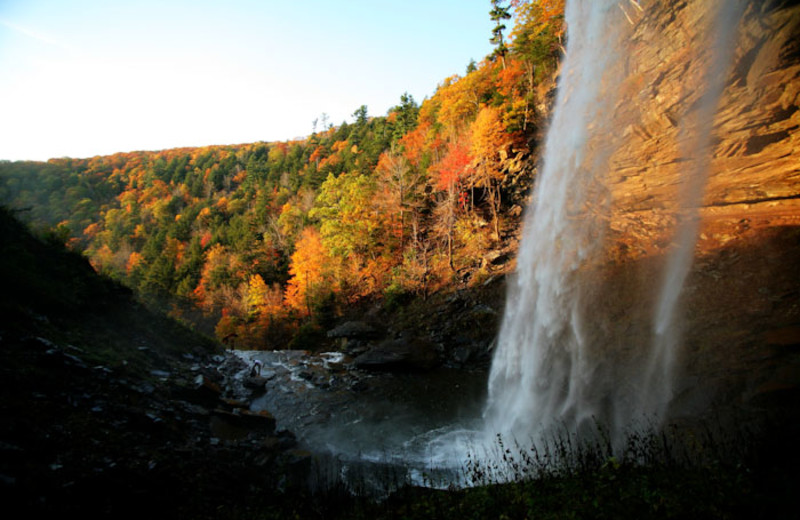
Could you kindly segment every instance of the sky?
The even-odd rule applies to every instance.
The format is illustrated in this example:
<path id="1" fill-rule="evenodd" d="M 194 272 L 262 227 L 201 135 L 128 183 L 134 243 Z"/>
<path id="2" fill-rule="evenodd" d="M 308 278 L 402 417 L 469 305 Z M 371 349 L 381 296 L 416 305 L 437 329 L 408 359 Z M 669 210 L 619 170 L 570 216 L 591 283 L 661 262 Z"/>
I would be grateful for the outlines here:
<path id="1" fill-rule="evenodd" d="M 217 0 L 0 0 L 0 160 L 44 160 L 55 157 L 83 158 L 129 151 L 287 140 L 305 136 L 323 128 L 323 114 L 332 125 L 353 121 L 352 112 L 366 104 L 370 116 L 384 115 L 407 91 L 420 104 L 447 76 L 464 73 L 471 58 L 478 62 L 491 52 L 490 0 Z"/>

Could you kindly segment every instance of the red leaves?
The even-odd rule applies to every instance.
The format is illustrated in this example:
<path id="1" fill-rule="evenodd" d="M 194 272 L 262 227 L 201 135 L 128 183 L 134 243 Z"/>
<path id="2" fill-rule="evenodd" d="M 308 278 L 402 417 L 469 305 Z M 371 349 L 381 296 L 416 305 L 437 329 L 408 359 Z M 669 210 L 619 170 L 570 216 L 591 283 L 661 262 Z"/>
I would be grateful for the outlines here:
<path id="1" fill-rule="evenodd" d="M 440 191 L 452 191 L 465 176 L 472 161 L 472 157 L 470 151 L 470 146 L 466 139 L 461 139 L 452 142 L 448 145 L 446 154 L 436 167 L 437 178 L 436 179 L 436 189 Z"/>

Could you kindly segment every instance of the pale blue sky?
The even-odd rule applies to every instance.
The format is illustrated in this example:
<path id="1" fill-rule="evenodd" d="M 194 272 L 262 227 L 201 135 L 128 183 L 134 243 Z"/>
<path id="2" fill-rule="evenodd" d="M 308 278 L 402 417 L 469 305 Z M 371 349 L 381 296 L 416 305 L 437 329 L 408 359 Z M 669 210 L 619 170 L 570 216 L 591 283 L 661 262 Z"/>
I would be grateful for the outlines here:
<path id="1" fill-rule="evenodd" d="M 55 156 L 87 157 L 125 151 L 283 140 L 311 134 L 313 120 L 326 113 L 333 124 L 352 121 L 351 115 L 361 104 L 367 105 L 370 115 L 384 115 L 407 90 L 420 104 L 447 75 L 463 74 L 470 59 L 482 60 L 491 50 L 490 0 L 350 0 L 332 1 L 216 0 L 0 0 L 0 160 L 44 160 Z"/>

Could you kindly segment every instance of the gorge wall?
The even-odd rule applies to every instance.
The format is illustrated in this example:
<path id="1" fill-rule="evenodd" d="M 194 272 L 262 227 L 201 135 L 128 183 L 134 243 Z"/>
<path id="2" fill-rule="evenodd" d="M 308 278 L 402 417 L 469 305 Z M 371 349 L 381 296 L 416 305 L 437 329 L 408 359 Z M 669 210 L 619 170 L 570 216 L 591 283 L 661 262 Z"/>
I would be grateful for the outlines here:
<path id="1" fill-rule="evenodd" d="M 636 327 L 630 315 L 654 313 L 654 289 L 662 284 L 663 265 L 676 242 L 675 226 L 683 219 L 698 219 L 693 263 L 680 297 L 678 327 L 682 337 L 672 408 L 674 416 L 684 417 L 711 410 L 777 410 L 796 413 L 800 374 L 800 109 L 800 7 L 784 1 L 747 1 L 735 36 L 736 44 L 714 121 L 707 177 L 692 181 L 680 176 L 693 168 L 690 152 L 694 137 L 685 126 L 703 107 L 704 88 L 693 88 L 709 65 L 708 20 L 713 17 L 714 2 L 675 2 L 641 2 L 641 11 L 630 3 L 620 2 L 631 25 L 627 58 L 620 73 L 621 94 L 613 115 L 621 134 L 613 137 L 622 143 L 610 157 L 606 189 L 594 202 L 604 223 L 603 231 L 613 266 L 593 289 L 612 310 L 610 318 L 595 325 L 602 332 L 612 331 L 620 342 L 637 343 L 650 332 Z M 694 182 L 701 191 L 696 201 L 686 200 L 686 184 Z"/>
<path id="2" fill-rule="evenodd" d="M 704 221 L 722 221 L 727 218 L 756 220 L 755 225 L 798 225 L 800 216 L 800 160 L 797 155 L 800 148 L 800 10 L 786 1 L 749 2 L 739 28 L 733 64 L 715 121 L 712 161 L 701 209 Z M 690 78 L 699 76 L 702 60 L 687 61 L 686 57 L 704 43 L 704 18 L 708 18 L 711 2 L 648 2 L 631 36 L 628 67 L 623 85 L 626 103 L 618 109 L 626 119 L 637 113 L 637 121 L 623 129 L 631 137 L 612 159 L 611 187 L 613 199 L 620 208 L 611 229 L 632 236 L 647 235 L 646 230 L 665 228 L 660 222 L 671 217 L 680 173 L 686 166 L 681 160 L 682 139 L 679 122 L 698 109 L 702 90 L 689 90 Z M 721 232 L 713 232 L 701 237 L 701 249 L 711 250 L 727 242 L 728 236 Z M 652 253 L 644 243 L 661 250 L 658 241 L 643 240 L 626 253 L 629 257 Z"/>

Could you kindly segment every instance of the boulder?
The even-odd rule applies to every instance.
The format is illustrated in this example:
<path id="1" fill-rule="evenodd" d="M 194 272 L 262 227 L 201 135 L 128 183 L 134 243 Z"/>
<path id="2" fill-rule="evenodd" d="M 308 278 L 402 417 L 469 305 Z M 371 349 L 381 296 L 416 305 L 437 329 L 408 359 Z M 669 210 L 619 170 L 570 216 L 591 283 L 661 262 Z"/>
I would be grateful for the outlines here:
<path id="1" fill-rule="evenodd" d="M 408 340 L 404 338 L 387 340 L 373 347 L 353 360 L 354 365 L 359 369 L 378 371 L 415 371 L 432 369 L 438 362 L 435 349 L 432 345 L 416 340 Z"/>
<path id="2" fill-rule="evenodd" d="M 258 375 L 254 376 L 249 375 L 244 378 L 242 383 L 244 387 L 254 391 L 266 391 L 266 384 L 268 381 L 268 379 L 264 377 Z"/>
<path id="3" fill-rule="evenodd" d="M 378 331 L 373 327 L 365 322 L 359 321 L 348 321 L 327 332 L 327 337 L 332 338 L 361 339 L 371 339 L 379 336 Z"/>

